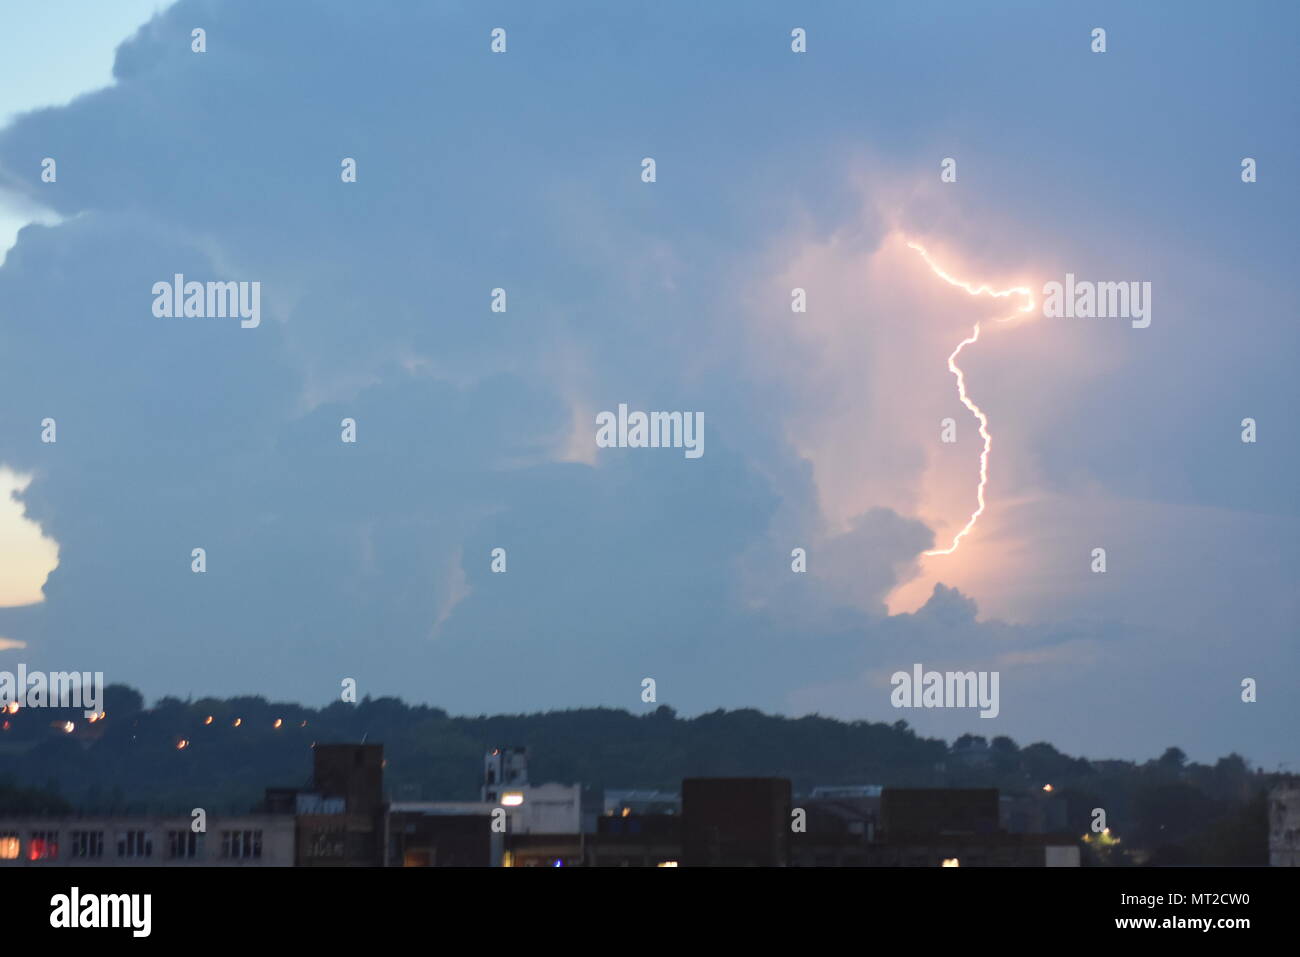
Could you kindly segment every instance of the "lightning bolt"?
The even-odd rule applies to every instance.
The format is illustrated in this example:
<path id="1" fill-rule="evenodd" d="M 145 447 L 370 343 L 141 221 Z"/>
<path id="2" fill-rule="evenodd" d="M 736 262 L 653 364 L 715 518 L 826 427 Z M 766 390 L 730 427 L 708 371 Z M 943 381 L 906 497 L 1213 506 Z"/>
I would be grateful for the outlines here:
<path id="1" fill-rule="evenodd" d="M 924 556 L 948 555 L 956 551 L 961 541 L 972 529 L 986 508 L 985 491 L 988 480 L 988 466 L 992 444 L 992 436 L 988 429 L 988 417 L 970 397 L 966 387 L 965 374 L 955 361 L 966 347 L 978 341 L 982 327 L 977 321 L 970 336 L 962 340 L 948 357 L 947 367 L 956 380 L 959 399 L 979 422 L 979 433 L 983 441 L 976 494 L 977 506 L 964 526 L 954 537 L 948 548 L 925 551 Z M 997 299 L 1022 296 L 1025 301 L 1023 306 L 997 322 L 1006 322 L 1033 311 L 1036 305 L 1032 291 L 1023 285 L 998 290 L 986 284 L 975 285 L 965 280 L 957 279 L 936 263 L 924 247 L 909 240 L 905 245 L 919 253 L 932 272 L 947 283 L 963 290 L 973 297 L 984 295 Z"/>

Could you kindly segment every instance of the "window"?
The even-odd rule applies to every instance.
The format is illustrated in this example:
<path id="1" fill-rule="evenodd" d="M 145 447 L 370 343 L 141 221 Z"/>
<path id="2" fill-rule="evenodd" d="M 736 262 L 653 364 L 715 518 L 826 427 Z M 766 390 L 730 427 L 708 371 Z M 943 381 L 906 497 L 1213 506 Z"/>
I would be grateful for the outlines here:
<path id="1" fill-rule="evenodd" d="M 18 834 L 14 832 L 0 832 L 0 860 L 15 860 L 19 858 L 21 841 Z"/>
<path id="2" fill-rule="evenodd" d="M 202 857 L 203 845 L 203 835 L 192 830 L 173 830 L 168 832 L 168 857 L 174 859 L 194 859 Z"/>
<path id="3" fill-rule="evenodd" d="M 345 833 L 343 829 L 337 828 L 331 828 L 314 831 L 310 834 L 308 856 L 318 858 L 343 858 L 345 854 Z"/>
<path id="4" fill-rule="evenodd" d="M 71 856 L 75 858 L 99 858 L 103 857 L 104 836 L 102 831 L 95 831 L 73 830 L 71 834 Z"/>
<path id="5" fill-rule="evenodd" d="M 58 859 L 58 831 L 32 831 L 28 843 L 28 860 L 33 861 Z"/>
<path id="6" fill-rule="evenodd" d="M 229 859 L 260 859 L 262 855 L 262 830 L 235 830 L 222 832 L 222 857 Z"/>
<path id="7" fill-rule="evenodd" d="M 152 856 L 152 839 L 149 832 L 141 830 L 133 830 L 119 833 L 117 843 L 118 857 L 123 858 L 140 858 Z"/>

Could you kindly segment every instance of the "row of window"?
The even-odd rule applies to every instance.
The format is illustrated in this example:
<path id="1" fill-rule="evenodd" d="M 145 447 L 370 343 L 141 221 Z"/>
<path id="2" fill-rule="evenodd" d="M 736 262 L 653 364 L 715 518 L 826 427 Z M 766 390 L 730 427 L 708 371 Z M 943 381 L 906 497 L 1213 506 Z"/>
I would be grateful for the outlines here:
<path id="1" fill-rule="evenodd" d="M 0 832 L 0 860 L 15 860 L 25 857 L 28 861 L 54 860 L 59 857 L 60 831 L 31 831 L 27 837 L 25 855 L 22 838 L 15 832 Z M 260 859 L 262 855 L 262 831 L 258 829 L 221 831 L 221 857 L 229 859 Z M 150 858 L 154 855 L 153 833 L 145 830 L 129 830 L 116 833 L 117 858 L 132 859 Z M 98 859 L 104 857 L 105 835 L 104 830 L 71 830 L 68 845 L 69 856 L 74 859 Z M 185 829 L 167 831 L 167 858 L 172 859 L 194 859 L 202 857 L 205 835 Z"/>

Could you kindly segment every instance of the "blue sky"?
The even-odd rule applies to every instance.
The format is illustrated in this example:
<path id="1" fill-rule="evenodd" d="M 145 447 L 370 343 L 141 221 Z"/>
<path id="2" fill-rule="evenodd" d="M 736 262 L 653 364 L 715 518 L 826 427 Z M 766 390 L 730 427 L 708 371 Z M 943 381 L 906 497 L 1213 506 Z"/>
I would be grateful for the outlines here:
<path id="1" fill-rule="evenodd" d="M 8 521 L 0 664 L 99 671 L 156 695 L 256 693 L 323 704 L 352 676 L 363 694 L 395 694 L 474 714 L 603 704 L 640 710 L 642 677 L 684 713 L 739 706 L 910 723 L 929 734 L 1007 734 L 1095 757 L 1147 757 L 1172 744 L 1203 760 L 1234 750 L 1266 766 L 1297 759 L 1297 568 L 1296 96 L 1293 5 L 1156 5 L 760 4 L 705 10 L 674 3 L 612 13 L 604 5 L 259 3 L 182 0 L 151 20 L 152 4 L 51 22 L 33 14 L 0 51 L 15 76 L 1 104 L 0 187 L 9 220 L 30 220 L 0 269 L 0 463 L 18 477 L 27 522 Z M 1153 283 L 1152 324 L 1046 318 L 989 330 L 962 361 L 994 436 L 985 515 L 956 555 L 925 558 L 972 510 L 980 446 L 945 359 L 990 307 L 936 280 L 903 239 L 920 240 L 957 276 L 1002 286 L 1078 277 Z M 1001 715 L 890 708 L 888 675 L 915 663 L 1001 672 Z M 704 412 L 707 454 L 594 447 L 595 414 L 619 406 Z M 150 288 L 174 276 L 261 282 L 263 323 L 156 319 Z M 1258 159 L 1259 182 L 1240 182 L 1242 157 Z M 1259 702 L 1240 701 L 1241 678 L 1259 680 Z M 507 29 L 507 53 L 489 52 L 489 30 Z M 343 417 L 358 421 L 356 445 L 338 441 Z M 808 574 L 791 573 L 793 547 L 808 549 Z M 42 418 L 58 420 L 58 443 L 40 443 Z M 40 182 L 41 158 L 57 158 L 58 182 Z M 358 182 L 340 182 L 341 158 L 357 158 Z M 1259 442 L 1240 442 L 1242 418 L 1259 421 Z M 808 290 L 808 313 L 790 313 L 794 286 Z M 957 159 L 957 183 L 938 181 L 943 157 Z M 941 418 L 957 421 L 957 443 L 939 443 Z M 508 572 L 489 571 L 492 548 L 507 548 Z M 191 548 L 207 549 L 208 572 L 190 572 Z M 1089 571 L 1092 548 L 1107 548 L 1107 573 Z M 808 53 L 790 52 L 794 26 L 808 30 Z M 192 28 L 207 30 L 207 53 L 190 52 Z M 495 287 L 508 290 L 508 312 L 489 311 Z M 1096 26 L 1107 29 L 1107 53 L 1088 48 Z M 657 182 L 640 179 L 645 156 L 657 160 Z"/>
<path id="2" fill-rule="evenodd" d="M 66 104 L 81 94 L 104 87 L 112 82 L 112 66 L 117 43 L 133 34 L 140 24 L 167 6 L 165 0 L 122 0 L 109 4 L 94 4 L 79 0 L 49 0 L 43 3 L 28 3 L 12 0 L 5 3 L 5 27 L 0 43 L 0 125 L 6 124 L 20 113 L 40 108 Z M 0 196 L 0 263 L 18 228 L 42 216 L 39 206 L 13 193 Z"/>

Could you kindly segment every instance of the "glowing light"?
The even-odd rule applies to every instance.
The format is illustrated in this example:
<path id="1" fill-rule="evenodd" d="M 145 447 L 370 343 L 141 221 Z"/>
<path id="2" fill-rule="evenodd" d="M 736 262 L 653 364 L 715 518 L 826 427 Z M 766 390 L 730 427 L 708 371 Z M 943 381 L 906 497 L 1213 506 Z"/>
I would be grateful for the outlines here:
<path id="1" fill-rule="evenodd" d="M 182 750 L 186 749 L 189 745 L 188 739 L 180 739 L 176 745 L 176 750 Z"/>
<path id="2" fill-rule="evenodd" d="M 211 725 L 213 721 L 213 716 L 210 715 L 205 718 L 203 723 L 206 727 L 206 725 Z"/>
<path id="3" fill-rule="evenodd" d="M 66 733 L 72 733 L 75 729 L 75 723 L 71 721 L 66 721 L 61 724 L 61 729 Z"/>
<path id="4" fill-rule="evenodd" d="M 955 278 L 935 262 L 924 247 L 912 241 L 908 241 L 907 246 L 919 253 L 932 271 L 947 283 L 962 289 L 972 296 L 987 295 L 994 298 L 1006 298 L 1017 295 L 1026 297 L 1027 303 L 1018 309 L 1019 314 L 1031 312 L 1035 307 L 1032 290 L 1024 286 L 1011 287 L 1001 290 L 996 290 L 986 284 L 975 286 L 969 282 Z M 1015 313 L 1000 320 L 1004 322 L 1017 317 Z"/>
<path id="5" fill-rule="evenodd" d="M 242 718 L 236 718 L 233 723 L 232 727 L 239 727 L 242 723 Z"/>
<path id="6" fill-rule="evenodd" d="M 1046 784 L 1041 788 L 1045 792 L 1051 792 L 1054 790 L 1052 784 Z"/>
<path id="7" fill-rule="evenodd" d="M 20 709 L 20 704 L 16 701 L 12 701 L 7 704 L 4 709 L 8 711 L 11 714 L 16 714 Z"/>
<path id="8" fill-rule="evenodd" d="M 948 858 L 943 860 L 941 866 L 944 867 L 959 867 L 959 858 Z"/>
<path id="9" fill-rule="evenodd" d="M 40 836 L 31 836 L 28 845 L 28 859 L 34 861 L 55 858 L 58 852 L 57 832 L 40 832 Z"/>
<path id="10" fill-rule="evenodd" d="M 282 719 L 278 718 L 274 721 L 273 727 L 277 729 L 281 727 L 283 723 Z"/>
<path id="11" fill-rule="evenodd" d="M 981 327 L 976 323 L 970 336 L 960 342 L 948 357 L 947 368 L 956 377 L 959 399 L 979 422 L 979 433 L 983 441 L 976 494 L 977 506 L 963 528 L 956 534 L 948 548 L 925 551 L 924 556 L 948 555 L 956 551 L 962 539 L 971 531 L 986 508 L 985 491 L 988 480 L 988 466 L 992 443 L 987 416 L 968 395 L 964 373 L 956 361 L 964 348 L 978 341 Z M 936 263 L 925 248 L 916 242 L 908 241 L 907 246 L 919 253 L 932 272 L 947 283 L 963 290 L 975 297 L 986 295 L 996 299 L 1023 296 L 1026 302 L 1011 314 L 996 321 L 1005 322 L 1031 312 L 1037 307 L 1031 288 L 1023 286 L 995 289 L 986 284 L 975 285 L 967 281 L 957 279 Z"/>
<path id="12" fill-rule="evenodd" d="M 524 796 L 522 792 L 506 792 L 502 794 L 501 801 L 502 805 L 509 807 L 518 806 L 524 804 Z"/>
<path id="13" fill-rule="evenodd" d="M 663 868 L 668 867 L 675 868 L 679 866 L 678 861 L 662 861 L 657 864 L 657 867 Z"/>
<path id="14" fill-rule="evenodd" d="M 89 723 L 96 723 L 99 719 L 98 712 L 90 715 L 87 719 Z"/>

